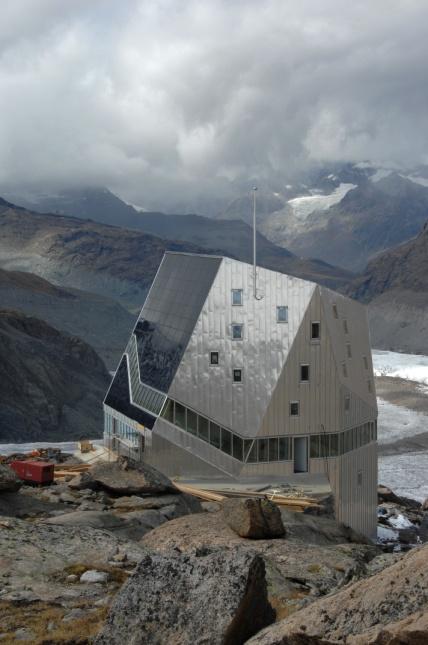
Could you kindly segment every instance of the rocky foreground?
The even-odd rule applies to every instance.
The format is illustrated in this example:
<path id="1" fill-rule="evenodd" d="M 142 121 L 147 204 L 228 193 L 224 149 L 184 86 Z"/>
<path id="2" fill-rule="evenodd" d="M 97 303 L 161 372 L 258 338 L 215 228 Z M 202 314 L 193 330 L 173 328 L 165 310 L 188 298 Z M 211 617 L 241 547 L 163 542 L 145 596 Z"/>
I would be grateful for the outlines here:
<path id="1" fill-rule="evenodd" d="M 150 467 L 123 461 L 98 465 L 64 482 L 41 488 L 22 485 L 7 465 L 0 466 L 0 643 L 17 643 L 87 645 L 200 644 L 339 644 L 416 645 L 428 642 L 428 546 L 421 544 L 421 529 L 428 513 L 382 489 L 380 509 L 387 509 L 388 519 L 409 512 L 420 532 L 411 539 L 419 545 L 404 553 L 374 544 L 344 526 L 338 526 L 330 514 L 330 500 L 321 501 L 320 515 L 291 512 L 267 500 L 229 499 L 224 504 L 204 503 L 179 491 L 171 481 Z"/>

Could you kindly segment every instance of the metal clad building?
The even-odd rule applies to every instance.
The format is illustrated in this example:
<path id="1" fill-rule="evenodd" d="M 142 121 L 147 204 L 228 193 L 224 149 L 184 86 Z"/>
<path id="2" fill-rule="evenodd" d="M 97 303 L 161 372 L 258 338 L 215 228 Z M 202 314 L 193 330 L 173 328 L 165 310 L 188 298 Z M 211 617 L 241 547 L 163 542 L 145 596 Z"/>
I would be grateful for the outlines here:
<path id="1" fill-rule="evenodd" d="M 363 306 L 328 289 L 307 281 L 257 267 L 257 289 L 255 298 L 253 266 L 227 258 L 167 252 L 161 264 L 105 400 L 105 439 L 116 450 L 126 449 L 171 476 L 239 479 L 260 476 L 299 476 L 303 473 L 327 474 L 336 499 L 336 513 L 339 520 L 370 536 L 376 532 L 377 468 L 376 422 L 377 409 L 366 311 Z"/>

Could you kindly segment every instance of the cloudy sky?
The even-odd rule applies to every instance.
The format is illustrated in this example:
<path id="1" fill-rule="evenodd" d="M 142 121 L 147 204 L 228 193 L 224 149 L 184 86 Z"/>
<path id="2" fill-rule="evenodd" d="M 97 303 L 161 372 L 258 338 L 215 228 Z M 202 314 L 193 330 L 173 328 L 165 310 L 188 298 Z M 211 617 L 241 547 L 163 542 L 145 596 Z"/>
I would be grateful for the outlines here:
<path id="1" fill-rule="evenodd" d="M 173 0 L 8 0 L 2 3 L 0 30 L 0 186 L 56 186 L 82 183 L 107 185 L 131 201 L 148 206 L 163 204 L 179 195 L 209 194 L 214 189 L 224 190 L 230 180 L 237 178 L 283 176 L 318 161 L 371 159 L 408 165 L 428 162 L 428 4 L 427 0 Z"/>

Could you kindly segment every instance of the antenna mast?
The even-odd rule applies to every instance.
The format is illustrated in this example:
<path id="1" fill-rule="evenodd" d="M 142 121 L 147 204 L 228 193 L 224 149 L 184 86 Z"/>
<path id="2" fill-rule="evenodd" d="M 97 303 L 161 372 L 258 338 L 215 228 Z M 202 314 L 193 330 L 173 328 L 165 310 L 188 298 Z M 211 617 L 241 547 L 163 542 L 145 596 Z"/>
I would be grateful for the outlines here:
<path id="1" fill-rule="evenodd" d="M 256 197 L 257 187 L 253 185 L 253 246 L 253 278 L 254 294 L 254 298 L 257 299 L 257 274 L 256 251 Z"/>

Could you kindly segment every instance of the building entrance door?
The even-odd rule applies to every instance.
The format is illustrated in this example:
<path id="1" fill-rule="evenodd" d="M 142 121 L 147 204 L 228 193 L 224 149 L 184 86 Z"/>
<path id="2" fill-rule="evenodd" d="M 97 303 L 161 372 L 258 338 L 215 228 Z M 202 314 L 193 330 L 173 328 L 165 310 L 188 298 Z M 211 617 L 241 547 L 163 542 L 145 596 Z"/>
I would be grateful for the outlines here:
<path id="1" fill-rule="evenodd" d="M 294 437 L 294 473 L 301 473 L 308 472 L 308 437 Z"/>

